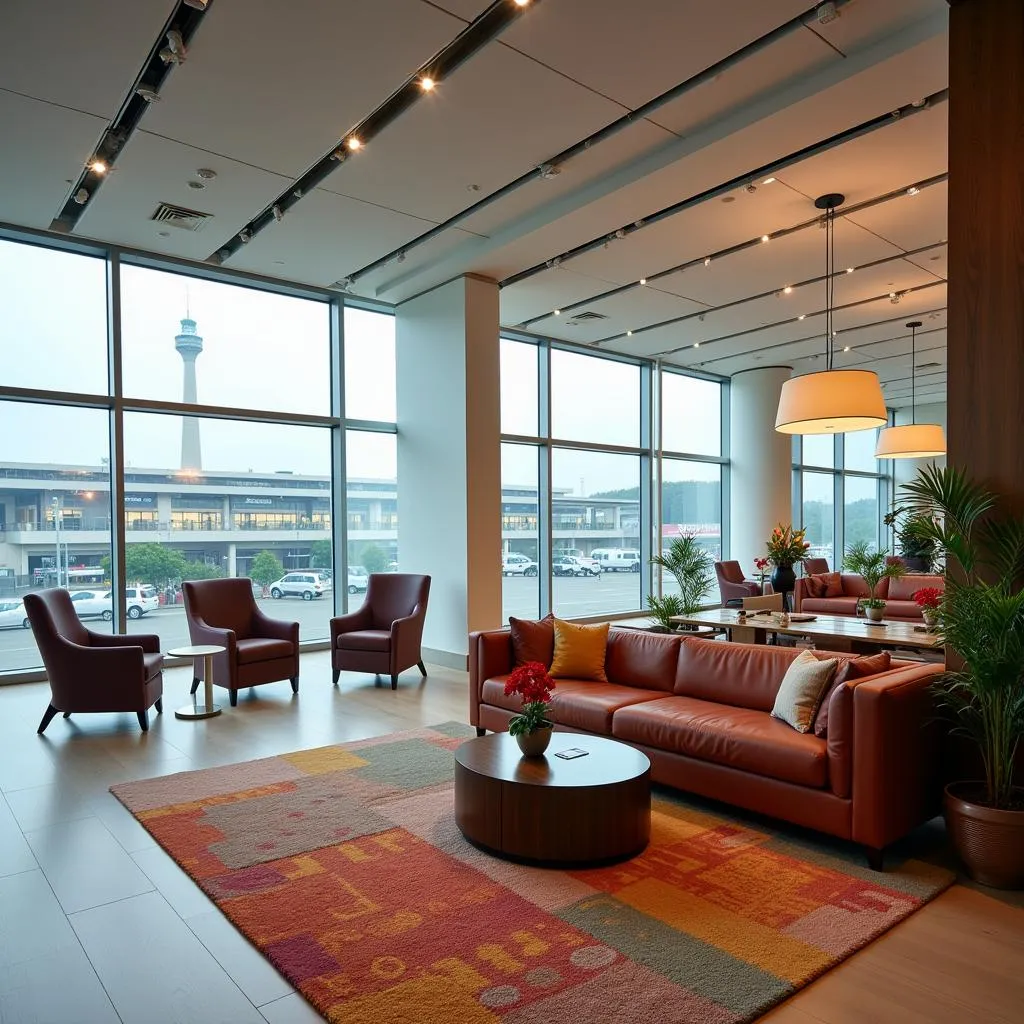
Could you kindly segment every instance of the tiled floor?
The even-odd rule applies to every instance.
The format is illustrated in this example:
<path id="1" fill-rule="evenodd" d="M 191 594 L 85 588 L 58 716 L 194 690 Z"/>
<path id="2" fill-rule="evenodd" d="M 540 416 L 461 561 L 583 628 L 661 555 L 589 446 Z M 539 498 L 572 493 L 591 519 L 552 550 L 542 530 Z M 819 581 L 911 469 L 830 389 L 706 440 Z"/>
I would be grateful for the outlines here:
<path id="1" fill-rule="evenodd" d="M 34 734 L 49 694 L 45 684 L 0 687 L 0 1022 L 6 1024 L 84 1024 L 124 1021 L 130 1024 L 295 1023 L 322 1020 L 236 931 L 107 790 L 116 782 L 229 763 L 451 720 L 467 720 L 466 673 L 434 668 L 425 684 L 414 670 L 404 675 L 397 693 L 365 676 L 345 675 L 339 688 L 332 688 L 327 653 L 303 656 L 301 693 L 294 699 L 287 682 L 260 687 L 216 719 L 194 722 L 174 719 L 173 708 L 187 702 L 191 672 L 180 668 L 165 673 L 165 715 L 153 717 L 149 734 L 140 733 L 134 715 L 84 715 L 53 720 L 44 738 Z M 975 1021 L 1021 1024 L 1024 996 L 1024 910 L 959 886 L 769 1015 L 774 1024 Z"/>

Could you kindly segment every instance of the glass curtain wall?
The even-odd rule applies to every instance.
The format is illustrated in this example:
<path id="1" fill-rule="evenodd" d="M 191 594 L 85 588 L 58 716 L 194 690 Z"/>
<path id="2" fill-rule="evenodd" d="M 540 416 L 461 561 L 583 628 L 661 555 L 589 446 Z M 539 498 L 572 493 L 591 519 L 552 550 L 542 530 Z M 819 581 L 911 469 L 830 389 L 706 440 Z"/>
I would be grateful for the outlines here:
<path id="1" fill-rule="evenodd" d="M 66 585 L 89 628 L 158 633 L 165 649 L 187 641 L 180 586 L 184 580 L 237 576 L 252 578 L 255 599 L 267 615 L 299 622 L 302 640 L 324 639 L 331 616 L 360 601 L 369 571 L 386 571 L 398 565 L 394 316 L 316 290 L 255 282 L 243 275 L 201 271 L 191 273 L 110 247 L 30 242 L 13 237 L 0 239 L 0 270 L 8 299 L 0 333 L 6 368 L 0 383 L 0 672 L 36 668 L 41 660 L 24 622 L 23 595 L 40 586 Z M 121 312 L 116 322 L 108 321 L 108 309 Z"/>
<path id="2" fill-rule="evenodd" d="M 644 610 L 648 594 L 676 586 L 651 572 L 650 556 L 684 533 L 696 535 L 716 558 L 723 550 L 722 496 L 727 480 L 723 383 L 667 371 L 648 361 L 598 356 L 546 341 L 506 338 L 501 342 L 502 504 L 503 615 L 531 617 L 551 611 L 560 616 L 579 618 Z"/>
<path id="3" fill-rule="evenodd" d="M 883 519 L 892 491 L 892 462 L 873 458 L 878 430 L 868 430 L 839 435 L 812 435 L 794 438 L 794 508 L 800 511 L 800 522 L 807 530 L 807 539 L 811 546 L 810 555 L 827 559 L 831 570 L 841 570 L 843 554 L 853 542 L 865 541 L 875 549 L 886 543 Z"/>

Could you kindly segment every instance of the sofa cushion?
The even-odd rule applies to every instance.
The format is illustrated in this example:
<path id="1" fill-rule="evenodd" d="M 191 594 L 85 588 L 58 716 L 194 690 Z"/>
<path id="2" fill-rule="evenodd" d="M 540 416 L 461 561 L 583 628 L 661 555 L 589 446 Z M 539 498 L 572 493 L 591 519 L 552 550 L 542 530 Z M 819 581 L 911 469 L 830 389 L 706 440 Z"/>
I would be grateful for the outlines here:
<path id="1" fill-rule="evenodd" d="M 820 593 L 814 593 L 810 596 L 816 597 L 829 598 L 835 598 L 844 596 L 842 577 L 839 572 L 829 572 L 813 578 L 820 581 Z"/>
<path id="2" fill-rule="evenodd" d="M 336 646 L 340 649 L 363 651 L 384 652 L 389 651 L 391 640 L 390 630 L 376 629 L 364 629 L 339 634 Z"/>
<path id="3" fill-rule="evenodd" d="M 681 640 L 679 636 L 652 633 L 644 630 L 622 629 L 612 629 L 609 634 L 605 670 L 609 683 L 672 693 L 674 685 Z"/>
<path id="4" fill-rule="evenodd" d="M 162 671 L 163 663 L 163 653 L 143 653 L 145 677 L 147 681 L 155 676 Z"/>
<path id="5" fill-rule="evenodd" d="M 895 601 L 913 601 L 914 594 L 920 589 L 929 588 L 935 588 L 944 591 L 945 587 L 945 578 L 940 575 L 908 574 L 889 581 L 888 598 Z"/>
<path id="6" fill-rule="evenodd" d="M 826 738 L 827 732 L 830 699 L 835 690 L 849 680 L 859 680 L 889 670 L 891 666 L 891 657 L 888 651 L 877 654 L 844 660 L 840 663 L 829 687 L 824 696 L 814 722 L 814 734 L 820 738 Z"/>
<path id="7" fill-rule="evenodd" d="M 810 733 L 801 734 L 763 711 L 732 707 L 693 698 L 676 696 L 636 704 L 619 709 L 612 718 L 612 733 L 615 738 L 810 787 L 821 788 L 827 784 L 826 742 Z"/>
<path id="8" fill-rule="evenodd" d="M 841 598 L 803 598 L 800 609 L 801 613 L 836 615 L 856 615 L 858 597 L 843 597 Z"/>
<path id="9" fill-rule="evenodd" d="M 891 598 L 886 600 L 884 614 L 886 618 L 893 619 L 923 621 L 923 614 L 916 602 L 909 600 L 892 600 Z"/>
<path id="10" fill-rule="evenodd" d="M 544 619 L 538 620 L 520 619 L 510 616 L 509 621 L 514 663 L 518 665 L 534 662 L 539 662 L 550 669 L 554 648 L 554 617 L 549 613 Z"/>
<path id="11" fill-rule="evenodd" d="M 843 595 L 849 597 L 866 598 L 870 597 L 870 590 L 861 575 L 844 573 L 841 576 Z M 884 598 L 887 592 L 887 579 L 882 579 L 877 588 L 878 596 Z"/>
<path id="12" fill-rule="evenodd" d="M 805 588 L 807 596 L 813 598 L 820 598 L 826 595 L 827 584 L 823 574 L 811 574 L 806 577 L 805 584 Z"/>
<path id="13" fill-rule="evenodd" d="M 790 664 L 800 653 L 794 649 L 730 643 L 684 637 L 681 643 L 674 688 L 675 694 L 768 712 L 772 709 L 781 682 Z"/>
<path id="14" fill-rule="evenodd" d="M 553 693 L 551 717 L 557 724 L 597 734 L 610 735 L 612 716 L 615 711 L 628 705 L 661 698 L 665 693 L 588 680 L 558 679 Z M 517 713 L 521 711 L 522 701 L 518 694 L 504 694 L 505 675 L 484 681 L 481 699 L 483 703 Z"/>
<path id="15" fill-rule="evenodd" d="M 550 675 L 554 678 L 569 678 L 588 679 L 600 682 L 607 682 L 605 667 L 609 630 L 608 622 L 590 625 L 572 623 L 554 618 L 554 656 L 550 666 Z"/>
<path id="16" fill-rule="evenodd" d="M 820 659 L 809 650 L 803 650 L 790 665 L 784 676 L 771 713 L 772 717 L 781 720 L 802 734 L 813 730 L 817 713 L 835 675 L 838 664 L 836 659 Z"/>

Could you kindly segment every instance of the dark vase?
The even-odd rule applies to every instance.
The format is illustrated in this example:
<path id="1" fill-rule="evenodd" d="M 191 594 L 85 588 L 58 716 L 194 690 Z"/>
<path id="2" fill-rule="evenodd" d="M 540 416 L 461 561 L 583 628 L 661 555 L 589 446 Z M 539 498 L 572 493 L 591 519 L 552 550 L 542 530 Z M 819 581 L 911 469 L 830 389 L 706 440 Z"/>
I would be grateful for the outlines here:
<path id="1" fill-rule="evenodd" d="M 792 565 L 785 565 L 781 564 L 774 567 L 771 577 L 773 590 L 784 595 L 784 607 L 790 609 L 791 601 L 789 596 L 795 587 L 796 576 Z"/>

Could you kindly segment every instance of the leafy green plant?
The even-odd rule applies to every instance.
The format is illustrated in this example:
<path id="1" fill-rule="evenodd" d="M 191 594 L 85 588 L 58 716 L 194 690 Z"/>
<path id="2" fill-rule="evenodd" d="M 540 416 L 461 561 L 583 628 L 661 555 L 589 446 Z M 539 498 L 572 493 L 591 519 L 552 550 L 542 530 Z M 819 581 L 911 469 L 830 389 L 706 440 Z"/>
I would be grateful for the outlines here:
<path id="1" fill-rule="evenodd" d="M 876 590 L 882 579 L 904 576 L 907 571 L 901 562 L 887 563 L 886 558 L 887 552 L 883 550 L 873 550 L 868 541 L 857 541 L 849 546 L 843 560 L 843 566 L 846 571 L 860 575 L 869 589 L 869 598 L 861 602 L 865 608 L 885 608 L 885 601 L 877 597 Z"/>
<path id="2" fill-rule="evenodd" d="M 684 610 L 682 598 L 677 594 L 667 594 L 659 598 L 655 595 L 648 595 L 647 601 L 652 617 L 656 623 L 655 629 L 662 632 L 676 632 L 676 624 L 672 621 L 672 617 L 687 614 Z"/>
<path id="3" fill-rule="evenodd" d="M 285 573 L 284 566 L 274 553 L 267 549 L 258 553 L 253 560 L 250 569 L 250 578 L 260 586 L 268 586 L 282 577 Z"/>
<path id="4" fill-rule="evenodd" d="M 669 572 L 677 582 L 679 589 L 678 597 L 680 610 L 673 614 L 690 615 L 701 609 L 705 597 L 713 582 L 713 561 L 710 554 L 692 534 L 686 534 L 673 540 L 668 549 L 668 553 L 655 556 L 650 559 L 651 564 L 656 565 Z M 648 605 L 657 617 L 651 596 L 648 596 Z"/>
<path id="5" fill-rule="evenodd" d="M 927 573 L 932 572 L 939 551 L 938 544 L 928 533 L 928 518 L 919 514 L 915 514 L 904 511 L 902 516 L 899 509 L 895 509 L 884 516 L 885 525 L 893 527 L 900 557 L 919 562 L 922 569 Z"/>
<path id="6" fill-rule="evenodd" d="M 940 621 L 935 631 L 938 638 L 959 657 L 960 666 L 946 671 L 935 685 L 941 705 L 952 717 L 955 731 L 972 739 L 977 744 L 985 771 L 985 803 L 996 808 L 1022 808 L 1013 780 L 1016 753 L 1024 730 L 1024 544 L 1024 518 L 998 515 L 998 497 L 957 468 L 923 467 L 916 479 L 904 486 L 903 511 L 922 517 L 922 530 L 946 557 L 948 574 Z"/>

